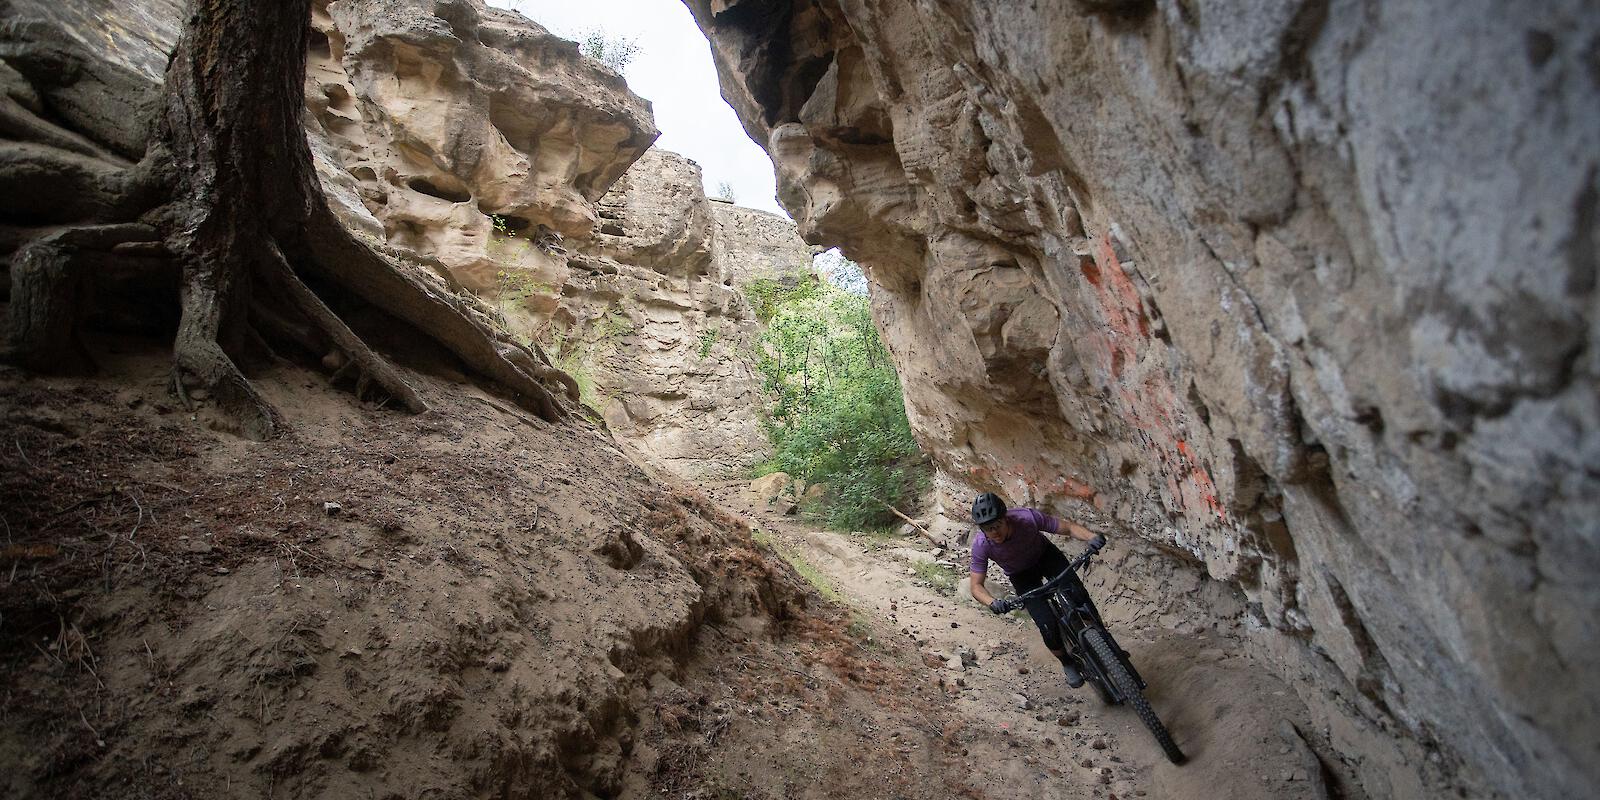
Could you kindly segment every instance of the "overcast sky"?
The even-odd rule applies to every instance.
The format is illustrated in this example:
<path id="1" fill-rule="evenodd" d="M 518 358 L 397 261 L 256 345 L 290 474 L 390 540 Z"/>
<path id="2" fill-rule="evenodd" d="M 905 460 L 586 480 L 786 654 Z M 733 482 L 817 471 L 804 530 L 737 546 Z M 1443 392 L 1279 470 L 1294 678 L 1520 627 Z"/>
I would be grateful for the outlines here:
<path id="1" fill-rule="evenodd" d="M 608 35 L 634 39 L 642 49 L 624 72 L 631 89 L 653 103 L 656 126 L 662 133 L 655 146 L 688 156 L 701 165 L 708 194 L 715 194 L 720 182 L 731 183 L 738 204 L 786 215 L 776 203 L 772 164 L 763 150 L 748 138 L 731 108 L 723 101 L 707 41 L 680 0 L 488 0 L 491 5 L 516 10 L 559 35 L 578 41 L 589 29 L 602 28 Z"/>

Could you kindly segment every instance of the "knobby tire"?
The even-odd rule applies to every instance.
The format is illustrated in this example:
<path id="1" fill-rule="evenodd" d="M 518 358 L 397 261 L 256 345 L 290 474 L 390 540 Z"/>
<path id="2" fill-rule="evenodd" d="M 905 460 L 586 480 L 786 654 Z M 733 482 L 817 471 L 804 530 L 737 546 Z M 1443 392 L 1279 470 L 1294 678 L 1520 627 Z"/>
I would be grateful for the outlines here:
<path id="1" fill-rule="evenodd" d="M 1138 684 L 1133 678 L 1102 631 L 1092 628 L 1084 631 L 1084 641 L 1104 667 L 1107 675 L 1127 701 L 1135 710 L 1143 723 L 1152 733 L 1169 760 L 1175 764 L 1184 764 L 1186 757 L 1177 745 L 1164 725 L 1144 698 Z"/>

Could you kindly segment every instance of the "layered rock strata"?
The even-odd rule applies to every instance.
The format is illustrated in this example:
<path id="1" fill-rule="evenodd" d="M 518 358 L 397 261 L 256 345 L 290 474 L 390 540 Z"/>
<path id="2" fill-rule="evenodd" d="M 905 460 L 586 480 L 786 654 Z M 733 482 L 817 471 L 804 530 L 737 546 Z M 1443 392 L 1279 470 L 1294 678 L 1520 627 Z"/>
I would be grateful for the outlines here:
<path id="1" fill-rule="evenodd" d="M 759 422 L 763 402 L 751 355 L 761 328 L 741 289 L 757 279 L 791 280 L 810 274 L 812 250 L 800 240 L 792 222 L 772 214 L 706 200 L 699 165 L 679 155 L 651 149 L 599 203 L 600 227 L 590 241 L 575 242 L 570 271 L 543 337 L 561 339 L 560 354 L 589 382 L 590 403 L 600 410 L 616 438 L 644 461 L 685 477 L 722 477 L 763 459 L 769 448 Z"/>
<path id="2" fill-rule="evenodd" d="M 1600 410 L 1595 339 L 1600 132 L 1600 15 L 1577 0 L 1522 7 L 1490 2 L 1405 4 L 1302 2 L 1247 8 L 1173 1 L 1036 3 L 685 0 L 712 41 L 725 95 L 779 170 L 780 198 L 811 243 L 838 246 L 868 269 L 876 318 L 899 366 L 914 432 L 938 465 L 946 507 L 958 508 L 983 488 L 1117 527 L 1243 593 L 1257 642 L 1326 714 L 1320 742 L 1349 789 L 1394 797 L 1447 791 L 1576 797 L 1600 780 L 1591 754 L 1600 743 L 1596 571 L 1600 566 Z"/>
<path id="3" fill-rule="evenodd" d="M 617 437 L 645 462 L 684 476 L 720 475 L 761 459 L 767 446 L 759 425 L 759 387 L 746 357 L 758 327 L 738 289 L 750 279 L 809 270 L 810 252 L 789 221 L 773 215 L 706 201 L 697 164 L 676 154 L 646 149 L 656 135 L 648 103 L 629 92 L 620 77 L 522 17 L 490 9 L 406 1 L 375 4 L 331 3 L 317 9 L 307 91 L 323 181 L 351 227 L 437 263 L 442 278 L 483 298 L 508 328 L 549 349 L 581 381 L 586 401 L 608 421 Z"/>

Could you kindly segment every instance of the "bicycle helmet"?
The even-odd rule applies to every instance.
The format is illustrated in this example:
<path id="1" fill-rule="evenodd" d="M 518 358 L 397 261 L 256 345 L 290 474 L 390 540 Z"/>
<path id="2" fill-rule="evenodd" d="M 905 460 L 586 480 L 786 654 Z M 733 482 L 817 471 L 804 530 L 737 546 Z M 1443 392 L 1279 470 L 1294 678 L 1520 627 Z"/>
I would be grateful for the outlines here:
<path id="1" fill-rule="evenodd" d="M 987 492 L 979 495 L 975 500 L 971 510 L 973 522 L 980 526 L 996 521 L 1005 515 L 1007 508 L 1003 500 L 995 494 Z"/>

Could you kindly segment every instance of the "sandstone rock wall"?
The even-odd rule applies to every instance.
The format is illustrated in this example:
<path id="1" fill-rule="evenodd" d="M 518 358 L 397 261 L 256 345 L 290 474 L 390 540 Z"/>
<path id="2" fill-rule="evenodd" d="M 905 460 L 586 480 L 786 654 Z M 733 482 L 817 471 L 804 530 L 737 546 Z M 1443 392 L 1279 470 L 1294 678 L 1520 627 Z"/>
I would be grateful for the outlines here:
<path id="1" fill-rule="evenodd" d="M 801 239 L 793 221 L 764 211 L 739 206 L 711 197 L 710 207 L 713 219 L 712 242 L 722 279 L 730 285 L 738 287 L 758 279 L 773 279 L 791 276 L 809 269 L 815 251 Z"/>
<path id="2" fill-rule="evenodd" d="M 761 328 L 740 288 L 751 280 L 805 274 L 811 270 L 811 249 L 800 240 L 792 222 L 770 214 L 707 200 L 698 164 L 680 155 L 653 149 L 637 162 L 600 202 L 601 227 L 591 242 L 576 242 L 572 274 L 561 288 L 561 305 L 552 317 L 552 334 L 563 337 L 562 354 L 591 383 L 592 400 L 617 438 L 647 462 L 686 477 L 722 477 L 764 459 L 769 448 L 760 426 L 761 392 L 750 354 Z"/>
<path id="3" fill-rule="evenodd" d="M 1580 0 L 1538 4 L 1314 1 L 1268 4 L 1077 0 L 1049 3 L 880 0 L 685 1 L 712 40 L 725 95 L 779 170 L 780 198 L 811 243 L 838 246 L 868 269 L 876 317 L 900 368 L 913 429 L 937 463 L 946 506 L 958 510 L 982 488 L 1117 527 L 1243 593 L 1257 642 L 1325 713 L 1324 752 L 1352 790 L 1378 795 L 1493 794 L 1578 797 L 1600 780 L 1591 755 L 1600 743 L 1596 571 L 1600 566 L 1600 393 L 1596 392 L 1597 173 L 1600 169 L 1600 15 Z"/>
<path id="4" fill-rule="evenodd" d="M 615 73 L 579 55 L 576 46 L 515 15 L 469 4 L 398 1 L 374 4 L 331 3 L 317 10 L 307 87 L 323 180 L 351 227 L 438 262 L 445 279 L 483 298 L 513 331 L 548 348 L 581 381 L 586 401 L 604 417 L 619 440 L 645 461 L 684 476 L 720 475 L 762 459 L 767 445 L 759 426 L 760 395 L 746 355 L 758 327 L 737 288 L 752 277 L 809 269 L 810 252 L 790 222 L 774 215 L 707 202 L 698 165 L 678 155 L 646 148 L 656 135 L 648 103 L 632 93 Z"/>
<path id="5" fill-rule="evenodd" d="M 487 296 L 498 292 L 508 271 L 559 286 L 565 263 L 553 246 L 565 237 L 588 238 L 596 223 L 595 203 L 657 136 L 648 103 L 628 90 L 621 77 L 579 54 L 576 44 L 554 36 L 523 17 L 470 2 L 407 0 L 355 3 L 344 0 L 315 6 L 307 92 L 323 181 L 353 227 L 371 229 L 392 244 L 439 259 L 461 286 Z"/>

